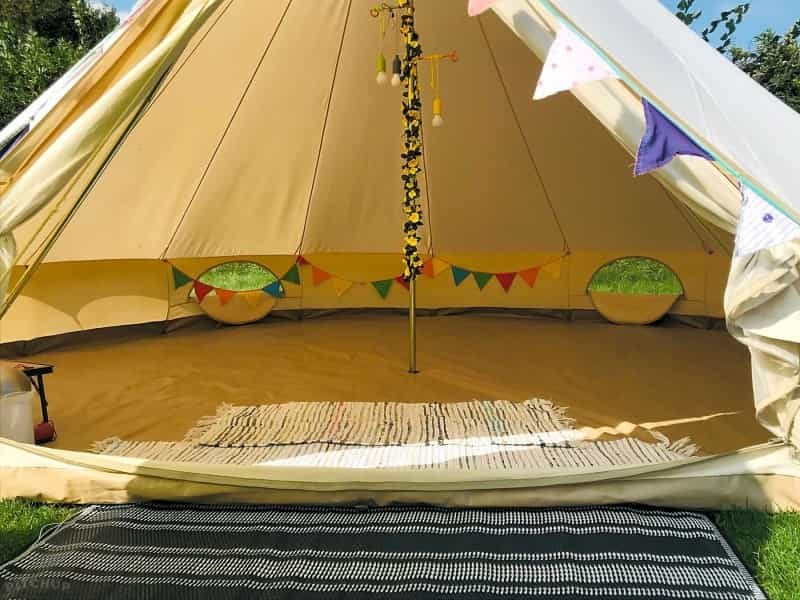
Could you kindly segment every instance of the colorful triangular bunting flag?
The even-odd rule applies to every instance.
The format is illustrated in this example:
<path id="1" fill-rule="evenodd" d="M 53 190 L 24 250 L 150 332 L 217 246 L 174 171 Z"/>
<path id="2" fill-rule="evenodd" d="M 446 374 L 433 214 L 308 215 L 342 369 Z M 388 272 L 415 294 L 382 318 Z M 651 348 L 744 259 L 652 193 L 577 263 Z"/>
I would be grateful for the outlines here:
<path id="1" fill-rule="evenodd" d="M 740 256 L 746 255 L 796 239 L 800 239 L 800 226 L 787 216 L 770 204 L 749 187 L 742 183 L 742 206 L 736 233 L 735 246 L 735 255 Z"/>
<path id="2" fill-rule="evenodd" d="M 391 289 L 393 282 L 392 278 L 387 280 L 375 281 L 371 282 L 372 285 L 381 297 L 382 299 L 386 299 Z"/>
<path id="3" fill-rule="evenodd" d="M 509 291 L 518 273 L 499 273 L 495 274 L 495 276 L 501 286 L 506 293 Z"/>
<path id="4" fill-rule="evenodd" d="M 251 291 L 239 292 L 239 295 L 242 296 L 251 308 L 257 308 L 264 298 L 264 294 L 263 290 L 249 290 Z"/>
<path id="5" fill-rule="evenodd" d="M 433 274 L 435 278 L 444 271 L 450 267 L 450 265 L 438 258 L 434 257 L 432 260 L 433 270 Z"/>
<path id="6" fill-rule="evenodd" d="M 237 293 L 231 290 L 219 289 L 215 290 L 216 295 L 219 299 L 221 305 L 223 306 L 227 304 L 233 297 Z"/>
<path id="7" fill-rule="evenodd" d="M 193 279 L 184 273 L 173 266 L 172 269 L 172 273 L 174 284 L 175 289 L 178 289 L 189 283 L 193 282 Z"/>
<path id="8" fill-rule="evenodd" d="M 198 302 L 202 303 L 204 299 L 214 288 L 199 281 L 194 281 L 193 289 L 194 289 Z"/>
<path id="9" fill-rule="evenodd" d="M 569 90 L 583 83 L 616 77 L 613 70 L 600 55 L 569 28 L 562 26 L 550 48 L 533 96 L 533 100 L 538 100 L 560 92 Z"/>
<path id="10" fill-rule="evenodd" d="M 296 264 L 300 266 L 304 266 L 310 264 L 302 255 L 298 255 L 296 259 Z"/>
<path id="11" fill-rule="evenodd" d="M 432 278 L 435 276 L 433 259 L 429 259 L 423 262 L 423 266 L 421 272 L 424 276 Z"/>
<path id="12" fill-rule="evenodd" d="M 332 278 L 332 282 L 337 296 L 341 296 L 349 290 L 353 286 L 353 282 L 340 279 L 336 278 Z"/>
<path id="13" fill-rule="evenodd" d="M 562 262 L 560 259 L 544 265 L 539 268 L 540 273 L 543 273 L 554 279 L 560 279 L 561 275 L 561 268 Z"/>
<path id="14" fill-rule="evenodd" d="M 472 272 L 473 276 L 479 289 L 482 291 L 491 279 L 492 275 L 488 273 L 478 272 Z"/>
<path id="15" fill-rule="evenodd" d="M 526 270 L 520 271 L 519 274 L 520 278 L 524 280 L 529 286 L 529 287 L 533 287 L 537 280 L 540 269 L 539 267 L 535 267 Z"/>
<path id="16" fill-rule="evenodd" d="M 463 282 L 470 274 L 470 272 L 464 269 L 454 266 L 451 267 L 454 282 L 456 286 L 460 286 Z"/>
<path id="17" fill-rule="evenodd" d="M 396 282 L 406 289 L 407 290 L 409 290 L 409 286 L 410 286 L 409 282 L 405 280 L 404 276 L 399 276 L 394 279 L 395 283 Z"/>
<path id="18" fill-rule="evenodd" d="M 468 16 L 476 16 L 484 12 L 490 8 L 497 0 L 469 0 L 468 7 Z"/>
<path id="19" fill-rule="evenodd" d="M 283 281 L 295 284 L 300 285 L 301 281 L 300 276 L 300 272 L 297 262 L 287 271 L 281 279 Z"/>
<path id="20" fill-rule="evenodd" d="M 331 278 L 330 274 L 312 265 L 312 280 L 314 285 L 317 286 Z"/>
<path id="21" fill-rule="evenodd" d="M 666 165 L 677 155 L 688 155 L 701 157 L 709 160 L 713 160 L 712 156 L 695 142 L 674 123 L 647 100 L 643 97 L 642 101 L 646 120 L 646 132 L 640 143 L 634 169 L 634 175 L 639 176 Z"/>
<path id="22" fill-rule="evenodd" d="M 263 288 L 263 292 L 264 292 L 275 298 L 282 298 L 284 295 L 284 291 L 280 281 L 276 280 Z"/>

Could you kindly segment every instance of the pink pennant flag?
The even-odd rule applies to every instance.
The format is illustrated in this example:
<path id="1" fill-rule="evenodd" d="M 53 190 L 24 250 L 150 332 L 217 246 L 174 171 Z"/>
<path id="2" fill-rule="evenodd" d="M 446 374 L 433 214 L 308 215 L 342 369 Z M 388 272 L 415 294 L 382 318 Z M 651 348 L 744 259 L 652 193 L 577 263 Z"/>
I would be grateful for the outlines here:
<path id="1" fill-rule="evenodd" d="M 610 66 L 588 45 L 567 27 L 561 27 L 549 51 L 533 97 L 535 101 L 563 91 L 567 91 L 583 83 L 617 77 Z"/>
<path id="2" fill-rule="evenodd" d="M 468 7 L 468 16 L 476 16 L 484 12 L 490 8 L 497 0 L 469 0 Z"/>

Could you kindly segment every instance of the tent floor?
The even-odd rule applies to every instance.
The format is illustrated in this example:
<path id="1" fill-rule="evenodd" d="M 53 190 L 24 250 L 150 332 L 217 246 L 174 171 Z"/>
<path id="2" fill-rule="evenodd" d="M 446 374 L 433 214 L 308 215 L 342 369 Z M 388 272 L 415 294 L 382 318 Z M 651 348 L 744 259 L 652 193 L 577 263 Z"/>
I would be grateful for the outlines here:
<path id="1" fill-rule="evenodd" d="M 257 325 L 219 328 L 204 320 L 165 335 L 143 335 L 135 329 L 125 340 L 101 341 L 41 353 L 25 359 L 53 363 L 57 368 L 47 383 L 51 414 L 60 435 L 52 447 L 85 451 L 96 441 L 115 436 L 130 440 L 176 441 L 202 417 L 214 414 L 220 404 L 252 405 L 292 401 L 454 401 L 544 398 L 567 408 L 577 427 L 612 428 L 649 436 L 646 429 L 657 429 L 673 440 L 688 436 L 706 453 L 722 453 L 766 441 L 769 434 L 755 423 L 747 351 L 724 331 L 694 329 L 674 324 L 647 327 L 617 326 L 599 322 L 556 320 L 476 313 L 420 318 L 419 323 L 419 375 L 407 374 L 407 321 L 399 314 L 344 314 L 298 321 L 271 318 Z"/>

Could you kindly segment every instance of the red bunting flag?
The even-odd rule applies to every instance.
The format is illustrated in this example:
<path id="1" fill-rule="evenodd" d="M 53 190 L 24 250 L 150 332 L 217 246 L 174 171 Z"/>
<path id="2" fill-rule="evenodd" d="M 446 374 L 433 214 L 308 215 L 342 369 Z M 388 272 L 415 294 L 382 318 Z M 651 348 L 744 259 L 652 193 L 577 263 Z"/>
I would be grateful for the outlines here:
<path id="1" fill-rule="evenodd" d="M 409 289 L 409 282 L 405 280 L 402 276 L 395 277 L 395 281 L 402 286 L 407 290 Z"/>
<path id="2" fill-rule="evenodd" d="M 519 272 L 519 276 L 530 286 L 528 287 L 533 287 L 536 282 L 540 269 L 538 266 L 533 268 L 529 269 Z"/>
<path id="3" fill-rule="evenodd" d="M 312 265 L 312 280 L 314 285 L 317 286 L 331 278 L 330 274 Z"/>
<path id="4" fill-rule="evenodd" d="M 220 289 L 216 289 L 216 295 L 219 299 L 221 305 L 223 306 L 227 304 L 232 298 L 236 292 L 230 290 Z"/>
<path id="5" fill-rule="evenodd" d="M 310 264 L 302 255 L 298 255 L 296 259 L 296 264 L 300 266 L 302 266 Z"/>
<path id="6" fill-rule="evenodd" d="M 500 273 L 494 274 L 499 283 L 507 294 L 512 285 L 515 277 L 516 279 L 517 273 Z"/>
<path id="7" fill-rule="evenodd" d="M 196 295 L 199 302 L 202 302 L 203 300 L 214 288 L 199 281 L 195 281 L 193 287 Z"/>

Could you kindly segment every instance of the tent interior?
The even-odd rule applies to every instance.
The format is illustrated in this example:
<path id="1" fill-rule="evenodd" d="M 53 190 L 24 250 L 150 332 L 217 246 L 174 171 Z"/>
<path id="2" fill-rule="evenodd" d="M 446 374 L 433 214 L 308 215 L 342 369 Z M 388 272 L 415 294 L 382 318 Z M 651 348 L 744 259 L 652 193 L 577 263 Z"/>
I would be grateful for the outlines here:
<path id="1" fill-rule="evenodd" d="M 64 501 L 123 501 L 142 498 L 263 501 L 292 494 L 329 501 L 357 498 L 522 504 L 642 501 L 698 506 L 746 505 L 785 508 L 800 505 L 800 473 L 787 448 L 755 419 L 749 350 L 725 331 L 723 303 L 734 238 L 692 200 L 692 192 L 736 206 L 739 192 L 726 176 L 702 159 L 684 156 L 654 175 L 633 178 L 631 147 L 619 130 L 640 109 L 639 98 L 620 81 L 585 84 L 580 91 L 531 102 L 531 94 L 544 57 L 493 11 L 470 19 L 461 0 L 417 2 L 417 26 L 425 52 L 458 52 L 458 61 L 439 68 L 445 125 L 431 128 L 429 73 L 420 67 L 425 125 L 421 183 L 425 224 L 420 251 L 431 266 L 418 280 L 418 374 L 408 374 L 408 290 L 399 283 L 402 238 L 400 91 L 374 84 L 378 35 L 369 0 L 331 2 L 224 0 L 193 35 L 1 323 L 2 353 L 8 358 L 56 365 L 46 387 L 59 438 L 45 448 L 0 442 L 0 496 L 27 495 Z M 397 409 L 405 426 L 466 427 L 447 405 L 472 406 L 476 401 L 524 406 L 551 424 L 535 431 L 524 421 L 500 424 L 485 416 L 493 441 L 463 439 L 431 449 L 431 436 L 416 438 L 416 454 L 367 441 L 279 443 L 264 437 L 314 414 L 299 407 L 279 426 L 261 413 L 234 410 L 300 403 L 381 405 L 436 406 L 437 417 Z M 683 291 L 669 303 L 666 317 L 651 325 L 611 324 L 595 310 L 609 306 L 634 320 L 664 299 L 588 292 L 593 275 L 612 260 L 648 256 L 675 273 Z M 281 297 L 197 293 L 194 283 L 215 266 L 232 261 L 257 262 L 281 280 Z M 73 204 L 60 195 L 14 231 L 19 254 L 10 285 L 21 279 Z M 134 21 L 137 35 L 121 36 L 118 63 L 135 65 L 145 53 L 147 36 L 166 28 L 167 3 L 154 1 Z M 349 408 L 357 438 L 386 427 L 386 412 Z M 532 25 L 553 37 L 547 13 L 526 2 Z M 94 78 L 97 89 L 107 89 L 123 76 L 122 68 Z M 270 315 L 240 326 L 219 325 L 207 314 L 233 319 Z M 607 98 L 608 111 L 588 110 L 581 94 Z M 400 38 L 389 24 L 382 51 L 393 56 Z M 87 107 L 103 96 L 76 87 Z M 282 279 L 299 261 L 297 281 Z M 508 286 L 496 274 L 514 274 Z M 231 442 L 235 426 L 247 430 Z"/>

